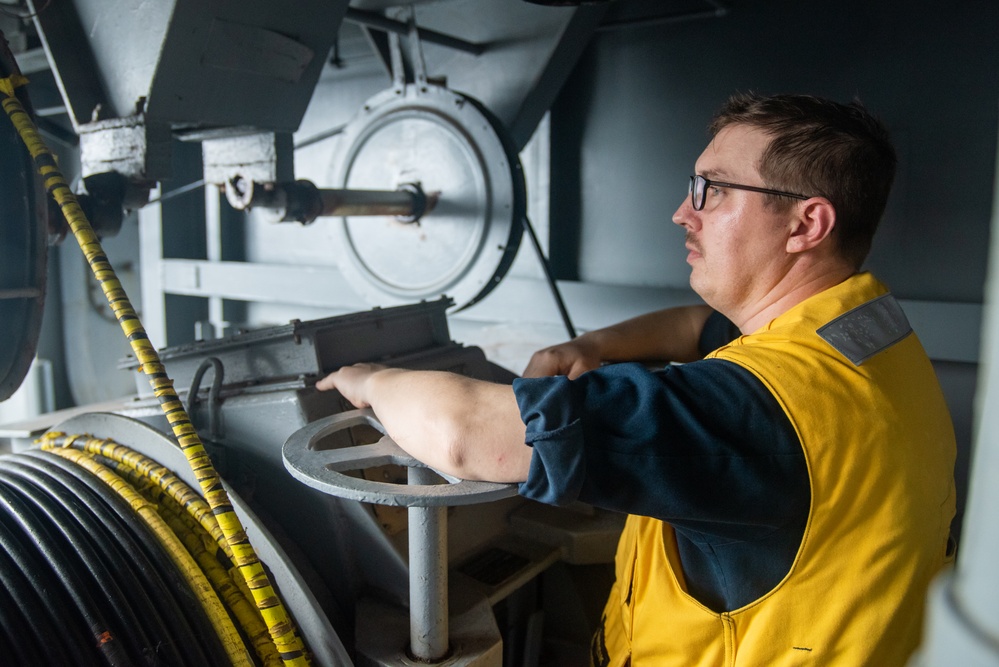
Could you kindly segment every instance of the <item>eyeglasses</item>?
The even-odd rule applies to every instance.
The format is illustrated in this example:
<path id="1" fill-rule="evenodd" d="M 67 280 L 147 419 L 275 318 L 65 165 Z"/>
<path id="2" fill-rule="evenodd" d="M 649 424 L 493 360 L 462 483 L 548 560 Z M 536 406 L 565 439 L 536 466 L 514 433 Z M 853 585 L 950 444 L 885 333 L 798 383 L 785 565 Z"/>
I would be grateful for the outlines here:
<path id="1" fill-rule="evenodd" d="M 706 197 L 706 192 L 709 187 L 716 187 L 738 189 L 767 194 L 789 197 L 802 200 L 810 199 L 808 196 L 753 186 L 713 181 L 706 178 L 700 175 L 690 176 L 689 190 L 692 205 L 695 211 L 700 211 L 704 208 Z"/>

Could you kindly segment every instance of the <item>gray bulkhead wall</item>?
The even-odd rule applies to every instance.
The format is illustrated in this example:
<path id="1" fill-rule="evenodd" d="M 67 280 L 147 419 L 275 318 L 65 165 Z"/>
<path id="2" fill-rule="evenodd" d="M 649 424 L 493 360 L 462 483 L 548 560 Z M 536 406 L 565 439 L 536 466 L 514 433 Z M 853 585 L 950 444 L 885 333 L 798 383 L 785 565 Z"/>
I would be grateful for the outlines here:
<path id="1" fill-rule="evenodd" d="M 799 2 L 733 2 L 726 17 L 598 33 L 560 98 L 552 124 L 567 116 L 577 123 L 580 147 L 553 145 L 553 161 L 576 150 L 580 151 L 581 221 L 577 276 L 584 281 L 685 287 L 688 274 L 681 232 L 669 219 L 684 195 L 694 161 L 707 142 L 706 121 L 732 91 L 805 92 L 847 101 L 856 96 L 885 120 L 899 149 L 899 171 L 889 208 L 868 264 L 901 298 L 982 303 L 987 253 L 999 81 L 999 51 L 995 50 L 999 7 L 988 0 L 941 5 L 937 3 L 871 3 L 858 0 L 817 0 L 804 6 Z"/>
<path id="2" fill-rule="evenodd" d="M 960 449 L 957 472 L 960 493 L 958 532 L 967 479 L 977 364 L 977 317 L 964 322 L 934 315 L 966 304 L 973 313 L 982 304 L 989 235 L 999 92 L 999 5 L 988 0 L 946 4 L 926 2 L 876 3 L 854 0 L 748 2 L 732 0 L 727 16 L 603 31 L 595 37 L 562 92 L 552 114 L 552 257 L 560 277 L 582 281 L 673 288 L 686 286 L 688 275 L 682 231 L 669 219 L 684 196 L 694 162 L 708 140 L 706 124 L 714 110 L 734 91 L 811 93 L 845 101 L 857 96 L 887 122 L 898 148 L 900 163 L 893 194 L 866 267 L 882 278 L 901 299 L 929 303 L 930 315 L 913 324 L 924 342 L 969 337 L 956 362 L 950 354 L 936 355 L 934 362 L 953 414 Z M 641 4 L 627 3 L 636 10 L 620 19 L 639 17 Z"/>

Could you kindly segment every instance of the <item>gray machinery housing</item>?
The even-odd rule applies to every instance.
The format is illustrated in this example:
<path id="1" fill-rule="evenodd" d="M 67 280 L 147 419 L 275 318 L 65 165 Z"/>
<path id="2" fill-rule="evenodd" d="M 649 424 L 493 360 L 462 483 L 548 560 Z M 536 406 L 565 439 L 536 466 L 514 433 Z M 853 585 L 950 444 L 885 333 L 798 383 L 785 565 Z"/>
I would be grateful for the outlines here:
<path id="1" fill-rule="evenodd" d="M 516 499 L 513 485 L 479 485 L 463 498 L 458 485 L 429 486 L 446 494 L 425 502 L 405 497 L 416 487 L 407 486 L 407 471 L 418 465 L 387 454 L 364 463 L 354 460 L 344 469 L 357 472 L 354 495 L 345 488 L 330 490 L 329 461 L 315 467 L 314 477 L 288 474 L 288 453 L 298 440 L 313 438 L 317 447 L 300 447 L 299 457 L 312 449 L 355 452 L 379 434 L 363 423 L 335 436 L 309 433 L 330 417 L 354 413 L 338 394 L 316 392 L 314 380 L 346 364 L 373 360 L 403 368 L 445 370 L 491 381 L 508 382 L 513 375 L 487 361 L 480 349 L 456 344 L 449 336 L 445 311 L 453 302 L 444 299 L 240 333 L 225 338 L 164 349 L 161 355 L 181 393 L 215 463 L 255 526 L 257 540 L 275 560 L 265 561 L 279 576 L 278 583 L 319 664 L 346 664 L 349 654 L 337 638 L 343 637 L 361 661 L 397 665 L 409 648 L 409 614 L 412 580 L 428 581 L 420 570 L 439 569 L 456 593 L 440 602 L 445 616 L 431 603 L 413 619 L 430 635 L 443 631 L 444 650 L 460 664 L 495 664 L 501 654 L 500 632 L 490 609 L 560 560 L 581 566 L 609 562 L 622 518 L 584 508 L 561 512 Z M 113 413 L 89 413 L 54 426 L 58 431 L 97 433 L 136 448 L 171 468 L 182 471 L 186 463 L 168 436 L 169 426 L 141 376 L 137 399 Z M 419 504 L 442 507 L 445 511 L 432 531 L 425 517 L 412 517 Z M 440 477 L 420 484 L 442 484 Z"/>

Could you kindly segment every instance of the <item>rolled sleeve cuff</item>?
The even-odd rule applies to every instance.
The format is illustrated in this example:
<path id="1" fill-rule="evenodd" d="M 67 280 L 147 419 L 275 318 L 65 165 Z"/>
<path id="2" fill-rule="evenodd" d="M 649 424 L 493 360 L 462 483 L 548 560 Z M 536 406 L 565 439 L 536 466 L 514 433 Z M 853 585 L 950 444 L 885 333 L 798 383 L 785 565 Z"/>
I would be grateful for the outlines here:
<path id="1" fill-rule="evenodd" d="M 581 421 L 576 415 L 571 382 L 563 376 L 514 380 L 513 387 L 526 431 L 525 442 L 534 449 L 527 480 L 519 485 L 519 495 L 544 503 L 556 505 L 567 505 L 578 499 L 585 475 L 585 460 L 583 456 L 583 430 Z"/>

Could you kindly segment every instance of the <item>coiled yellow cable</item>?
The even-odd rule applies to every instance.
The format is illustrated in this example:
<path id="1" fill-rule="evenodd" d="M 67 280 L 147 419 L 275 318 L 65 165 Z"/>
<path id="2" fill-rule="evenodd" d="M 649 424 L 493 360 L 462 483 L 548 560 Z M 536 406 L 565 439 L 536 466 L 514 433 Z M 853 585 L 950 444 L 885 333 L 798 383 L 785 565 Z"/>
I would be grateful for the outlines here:
<path id="1" fill-rule="evenodd" d="M 225 570 L 214 554 L 218 548 L 231 560 L 230 554 L 225 553 L 226 543 L 206 503 L 184 482 L 165 467 L 125 446 L 110 439 L 102 439 L 86 436 L 49 432 L 42 437 L 42 450 L 58 452 L 59 447 L 74 447 L 91 456 L 100 456 L 107 461 L 104 467 L 110 467 L 150 502 L 155 503 L 160 516 L 179 538 L 193 557 L 237 621 L 265 667 L 276 667 L 282 663 L 261 616 L 251 602 L 253 595 L 239 586 L 239 573 Z"/>
<path id="2" fill-rule="evenodd" d="M 179 569 L 207 615 L 232 664 L 239 667 L 253 667 L 253 662 L 228 614 L 202 570 L 182 543 L 149 501 L 142 497 L 122 479 L 84 453 L 68 448 L 51 448 L 52 452 L 72 462 L 93 474 L 127 502 L 143 522 L 151 529 Z"/>
<path id="3" fill-rule="evenodd" d="M 154 487 L 152 500 L 159 502 L 161 496 L 167 496 L 200 524 L 223 550 L 227 558 L 232 560 L 233 555 L 210 508 L 203 498 L 195 492 L 169 469 L 129 448 L 110 439 L 82 438 L 76 437 L 70 444 L 87 452 L 98 455 L 135 471 L 137 477 L 149 481 Z M 42 436 L 43 449 L 58 446 L 67 441 L 64 433 L 50 432 Z"/>

